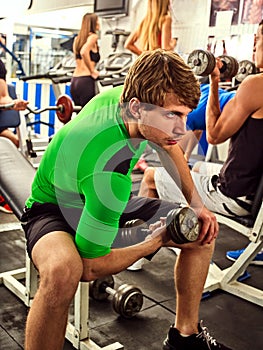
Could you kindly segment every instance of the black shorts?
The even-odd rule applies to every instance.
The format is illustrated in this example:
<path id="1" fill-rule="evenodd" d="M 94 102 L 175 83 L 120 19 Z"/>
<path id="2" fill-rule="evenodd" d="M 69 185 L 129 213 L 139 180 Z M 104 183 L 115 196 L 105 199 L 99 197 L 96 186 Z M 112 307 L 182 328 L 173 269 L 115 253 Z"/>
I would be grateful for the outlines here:
<path id="1" fill-rule="evenodd" d="M 62 208 L 55 204 L 49 203 L 39 204 L 41 203 L 34 203 L 31 208 L 25 208 L 21 220 L 22 226 L 25 232 L 27 243 L 27 251 L 30 257 L 31 257 L 32 250 L 37 241 L 43 236 L 54 231 L 63 231 L 68 233 L 75 237 L 76 229 L 83 209 L 69 208 Z M 169 211 L 179 206 L 173 203 L 161 200 L 134 196 L 131 197 L 122 215 L 121 215 L 119 227 L 122 228 L 127 221 L 137 219 L 141 219 L 149 224 L 158 221 L 161 217 L 165 217 Z"/>
<path id="2" fill-rule="evenodd" d="M 90 76 L 80 76 L 78 77 L 72 77 L 70 87 L 70 91 L 74 104 L 80 106 L 84 107 L 96 94 L 96 86 L 95 79 Z"/>

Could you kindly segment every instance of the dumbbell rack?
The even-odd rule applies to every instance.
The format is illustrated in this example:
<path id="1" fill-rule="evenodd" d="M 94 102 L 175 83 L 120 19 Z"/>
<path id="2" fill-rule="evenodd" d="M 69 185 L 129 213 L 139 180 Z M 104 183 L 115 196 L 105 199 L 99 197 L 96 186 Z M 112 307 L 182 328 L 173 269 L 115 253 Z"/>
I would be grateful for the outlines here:
<path id="1" fill-rule="evenodd" d="M 74 297 L 74 312 L 73 314 L 74 318 L 72 323 L 68 322 L 66 330 L 66 337 L 73 346 L 74 348 L 82 350 L 119 350 L 124 349 L 123 345 L 118 342 L 113 343 L 104 347 L 100 347 L 93 341 L 89 337 L 89 282 L 79 282 L 79 285 Z M 0 284 L 4 285 L 14 294 L 23 301 L 26 306 L 31 307 L 38 285 L 38 273 L 28 255 L 26 253 L 26 267 L 6 272 L 0 274 Z M 20 281 L 25 279 L 25 285 Z"/>

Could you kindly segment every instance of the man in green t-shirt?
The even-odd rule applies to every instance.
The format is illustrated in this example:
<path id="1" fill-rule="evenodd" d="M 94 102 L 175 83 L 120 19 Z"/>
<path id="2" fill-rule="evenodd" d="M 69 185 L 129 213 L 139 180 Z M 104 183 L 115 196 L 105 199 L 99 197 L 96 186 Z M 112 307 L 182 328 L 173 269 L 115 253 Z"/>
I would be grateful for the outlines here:
<path id="1" fill-rule="evenodd" d="M 170 240 L 163 219 L 155 226 L 155 230 L 142 242 L 123 248 L 112 248 L 117 233 L 127 220 L 140 218 L 150 224 L 167 215 L 177 205 L 156 199 L 147 199 L 131 195 L 132 180 L 131 173 L 134 166 L 143 152 L 148 141 L 157 148 L 162 161 L 176 181 L 181 183 L 183 193 L 198 216 L 201 224 L 199 237 L 196 242 L 179 245 L 182 250 L 176 266 L 177 305 L 175 325 L 172 331 L 177 335 L 173 346 L 173 340 L 165 341 L 164 349 L 184 349 L 184 338 L 193 345 L 188 349 L 219 349 L 219 347 L 210 347 L 207 331 L 198 324 L 199 305 L 218 230 L 218 225 L 214 215 L 205 208 L 194 187 L 188 167 L 181 150 L 177 143 L 185 132 L 185 123 L 187 114 L 196 107 L 200 96 L 199 84 L 192 71 L 176 53 L 159 49 L 146 52 L 139 56 L 128 72 L 123 87 L 118 87 L 97 95 L 82 110 L 79 115 L 57 132 L 46 150 L 32 185 L 32 192 L 27 201 L 22 223 L 27 237 L 27 250 L 40 275 L 40 284 L 28 316 L 26 331 L 26 350 L 59 349 L 63 347 L 69 305 L 75 293 L 80 280 L 89 281 L 111 274 L 119 273 L 142 257 L 153 254 L 162 246 L 179 246 Z M 203 347 L 204 339 L 208 339 L 207 347 Z M 229 349 L 220 345 L 220 350 Z"/>

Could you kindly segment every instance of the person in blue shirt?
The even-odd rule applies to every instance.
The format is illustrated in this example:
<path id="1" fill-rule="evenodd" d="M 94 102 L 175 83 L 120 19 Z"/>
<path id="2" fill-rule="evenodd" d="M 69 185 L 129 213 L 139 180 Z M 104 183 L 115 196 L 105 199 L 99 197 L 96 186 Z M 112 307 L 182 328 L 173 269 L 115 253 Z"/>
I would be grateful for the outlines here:
<path id="1" fill-rule="evenodd" d="M 193 149 L 199 141 L 200 154 L 201 152 L 204 156 L 207 152 L 208 144 L 206 138 L 206 109 L 210 87 L 207 77 L 201 83 L 200 87 L 201 95 L 197 108 L 188 114 L 187 119 L 187 128 L 193 132 L 191 138 L 187 140 L 187 144 L 184 149 L 186 159 L 189 160 L 191 154 Z M 219 100 L 221 112 L 227 103 L 235 96 L 236 91 L 229 91 L 219 88 Z"/>

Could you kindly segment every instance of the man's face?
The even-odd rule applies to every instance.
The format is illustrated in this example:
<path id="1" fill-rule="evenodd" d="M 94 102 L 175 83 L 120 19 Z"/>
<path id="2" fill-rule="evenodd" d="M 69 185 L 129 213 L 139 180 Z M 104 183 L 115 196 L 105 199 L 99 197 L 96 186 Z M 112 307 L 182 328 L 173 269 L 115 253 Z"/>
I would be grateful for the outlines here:
<path id="1" fill-rule="evenodd" d="M 259 68 L 263 68 L 263 38 L 262 29 L 262 25 L 258 28 L 256 36 L 255 51 L 255 63 L 258 69 Z"/>
<path id="2" fill-rule="evenodd" d="M 142 105 L 139 109 L 140 117 L 138 121 L 138 130 L 142 137 L 160 146 L 167 146 L 176 144 L 182 137 L 186 132 L 186 116 L 191 110 L 190 108 L 180 103 L 178 97 L 173 93 L 168 93 L 163 107 L 156 106 L 152 110 L 148 110 Z"/>

